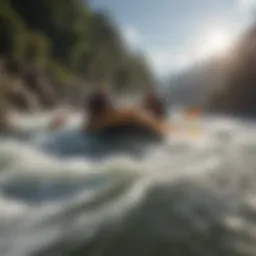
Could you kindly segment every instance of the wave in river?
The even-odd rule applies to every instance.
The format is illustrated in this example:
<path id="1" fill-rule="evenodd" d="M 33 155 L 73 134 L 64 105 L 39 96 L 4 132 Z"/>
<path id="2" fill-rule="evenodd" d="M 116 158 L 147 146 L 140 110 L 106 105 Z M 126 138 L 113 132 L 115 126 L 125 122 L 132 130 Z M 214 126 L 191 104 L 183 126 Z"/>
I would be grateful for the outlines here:
<path id="1" fill-rule="evenodd" d="M 22 140 L 15 138 L 4 138 L 0 143 L 0 231 L 0 244 L 1 256 L 42 255 L 141 255 L 255 255 L 256 230 L 255 185 L 256 149 L 255 124 L 233 120 L 215 118 L 202 121 L 204 131 L 199 137 L 171 136 L 164 143 L 154 145 L 131 139 L 113 145 L 84 136 L 73 125 L 56 133 L 49 133 L 43 129 L 43 121 L 37 126 L 23 128 L 34 135 Z M 111 147 L 112 153 L 106 157 L 95 157 L 87 153 L 100 151 L 102 156 L 105 151 L 109 152 Z"/>

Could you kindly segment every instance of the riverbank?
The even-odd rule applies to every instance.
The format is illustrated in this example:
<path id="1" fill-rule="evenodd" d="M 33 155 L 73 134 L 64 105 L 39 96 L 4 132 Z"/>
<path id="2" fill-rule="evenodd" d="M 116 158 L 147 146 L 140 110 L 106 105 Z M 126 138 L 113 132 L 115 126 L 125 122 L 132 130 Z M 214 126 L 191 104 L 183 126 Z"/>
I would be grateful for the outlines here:
<path id="1" fill-rule="evenodd" d="M 32 67 L 23 63 L 19 63 L 14 61 L 1 59 L 0 78 L 0 131 L 5 132 L 13 129 L 12 125 L 13 116 L 24 115 L 32 115 L 47 112 L 52 112 L 59 111 L 59 109 L 64 109 L 61 111 L 80 111 L 84 94 L 84 90 L 81 88 L 79 92 L 75 86 L 72 89 L 72 93 L 68 94 L 69 90 L 63 85 L 58 85 L 52 81 L 51 77 L 44 73 L 43 69 Z"/>

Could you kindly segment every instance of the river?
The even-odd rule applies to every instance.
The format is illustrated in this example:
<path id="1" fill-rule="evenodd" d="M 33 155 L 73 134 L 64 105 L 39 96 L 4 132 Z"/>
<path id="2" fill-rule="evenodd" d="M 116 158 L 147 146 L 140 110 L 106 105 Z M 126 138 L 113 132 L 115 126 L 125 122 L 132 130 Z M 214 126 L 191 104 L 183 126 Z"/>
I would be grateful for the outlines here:
<path id="1" fill-rule="evenodd" d="M 167 255 L 203 255 L 256 255 L 256 122 L 220 117 L 204 118 L 197 123 L 202 131 L 196 135 L 171 135 L 162 143 L 151 143 L 143 139 L 127 137 L 112 141 L 106 141 L 88 136 L 79 131 L 80 116 L 72 115 L 67 126 L 59 131 L 51 132 L 47 131 L 47 124 L 50 118 L 50 114 L 17 117 L 23 136 L 0 137 L 0 256 L 7 256 L 72 256 L 84 255 L 97 256 L 136 255 L 140 256 Z"/>

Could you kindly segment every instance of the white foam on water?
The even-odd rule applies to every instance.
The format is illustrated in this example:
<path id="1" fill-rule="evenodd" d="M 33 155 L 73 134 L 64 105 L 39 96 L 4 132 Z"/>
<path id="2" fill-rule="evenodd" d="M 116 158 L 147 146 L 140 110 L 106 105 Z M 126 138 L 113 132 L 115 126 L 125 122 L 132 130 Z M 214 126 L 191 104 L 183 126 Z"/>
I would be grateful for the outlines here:
<path id="1" fill-rule="evenodd" d="M 133 217 L 139 220 L 130 235 L 125 233 L 126 239 L 118 241 L 124 248 L 114 255 L 122 255 L 126 252 L 135 255 L 147 255 L 135 250 L 138 246 L 134 240 L 144 237 L 149 250 L 153 251 L 158 240 L 169 241 L 177 239 L 184 242 L 184 248 L 192 246 L 186 238 L 190 232 L 196 236 L 201 233 L 202 239 L 194 242 L 201 255 L 208 255 L 211 251 L 213 255 L 225 255 L 213 253 L 217 246 L 213 249 L 203 237 L 210 236 L 212 226 L 218 223 L 223 229 L 222 233 L 227 232 L 227 241 L 236 232 L 241 232 L 241 237 L 250 236 L 247 247 L 238 236 L 231 241 L 239 242 L 239 252 L 245 252 L 256 240 L 255 226 L 252 219 L 256 216 L 255 200 L 256 188 L 255 159 L 256 147 L 255 124 L 248 125 L 236 120 L 215 119 L 202 122 L 203 131 L 195 136 L 188 131 L 191 127 L 187 126 L 179 136 L 170 135 L 164 143 L 150 148 L 145 156 L 139 159 L 122 153 L 114 154 L 106 159 L 93 160 L 85 156 L 76 156 L 61 158 L 51 153 L 41 151 L 38 145 L 48 140 L 54 142 L 55 134 L 46 134 L 38 140 L 18 142 L 14 139 L 5 140 L 0 143 L 0 210 L 4 209 L 0 221 L 7 215 L 11 218 L 27 215 L 23 220 L 24 224 L 17 234 L 11 236 L 7 242 L 14 245 L 8 256 L 27 255 L 39 246 L 57 243 L 69 216 L 75 216 L 73 222 L 68 222 L 70 226 L 65 235 L 65 241 L 81 240 L 83 244 L 96 237 L 103 247 L 95 248 L 94 255 L 102 255 L 100 250 L 107 249 L 107 243 L 111 243 L 114 234 L 119 234 L 126 223 L 133 223 Z M 34 194 L 39 196 L 44 193 L 47 197 L 41 205 L 29 200 L 28 194 Z M 70 130 L 75 129 L 81 120 L 78 114 L 71 122 Z M 50 197 L 61 196 L 69 189 L 72 196 L 52 201 Z M 105 235 L 104 243 L 100 238 L 102 231 Z M 44 229 L 41 223 L 48 221 Z M 23 198 L 19 198 L 24 191 L 26 192 Z M 74 135 L 79 142 L 81 137 Z"/>
<path id="2" fill-rule="evenodd" d="M 20 216 L 21 214 L 24 215 L 29 209 L 29 207 L 23 203 L 20 203 L 14 200 L 12 200 L 9 198 L 0 197 L 0 222 L 3 220 Z"/>

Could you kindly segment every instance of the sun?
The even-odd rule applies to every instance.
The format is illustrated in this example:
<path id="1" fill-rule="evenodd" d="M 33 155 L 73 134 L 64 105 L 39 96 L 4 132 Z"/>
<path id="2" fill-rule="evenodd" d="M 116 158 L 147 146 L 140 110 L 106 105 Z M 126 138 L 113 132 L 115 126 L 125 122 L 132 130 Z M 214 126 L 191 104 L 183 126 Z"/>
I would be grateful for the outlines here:
<path id="1" fill-rule="evenodd" d="M 202 42 L 202 44 L 200 47 L 201 57 L 206 56 L 220 54 L 225 53 L 231 47 L 233 40 L 232 34 L 223 29 L 217 29 L 210 31 L 208 35 L 207 34 L 205 38 Z"/>
<path id="2" fill-rule="evenodd" d="M 214 52 L 222 52 L 227 50 L 230 46 L 232 41 L 231 37 L 227 32 L 223 31 L 216 31 L 211 34 L 210 34 L 208 39 L 209 43 L 209 49 L 210 49 Z"/>

